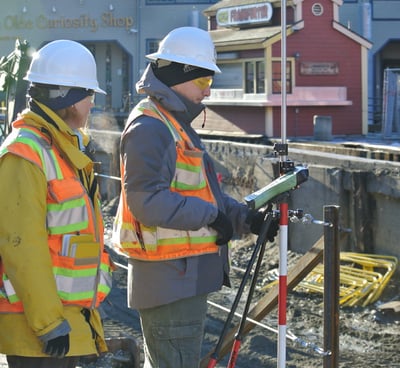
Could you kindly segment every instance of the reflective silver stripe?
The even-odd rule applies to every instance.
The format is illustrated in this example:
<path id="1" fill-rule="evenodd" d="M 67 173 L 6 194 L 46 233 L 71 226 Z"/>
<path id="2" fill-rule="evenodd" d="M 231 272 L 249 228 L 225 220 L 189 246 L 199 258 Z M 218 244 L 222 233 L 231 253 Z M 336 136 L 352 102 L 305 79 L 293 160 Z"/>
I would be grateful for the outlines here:
<path id="1" fill-rule="evenodd" d="M 88 221 L 88 215 L 86 207 L 81 206 L 73 208 L 66 209 L 62 208 L 62 204 L 59 205 L 60 209 L 57 211 L 51 210 L 47 212 L 47 224 L 49 228 L 62 227 L 70 225 Z M 53 203 L 52 208 L 56 207 Z"/>
<path id="2" fill-rule="evenodd" d="M 8 297 L 16 296 L 16 294 L 15 290 L 12 285 L 9 279 L 4 279 L 3 277 L 3 281 L 4 289 Z"/>
<path id="3" fill-rule="evenodd" d="M 112 241 L 116 243 L 117 244 L 121 242 L 138 242 L 138 240 L 135 231 L 131 229 L 125 229 L 120 226 L 116 226 L 113 231 L 112 237 Z"/>
<path id="4" fill-rule="evenodd" d="M 56 275 L 55 277 L 58 291 L 63 295 L 62 299 L 69 300 L 77 300 L 81 299 L 81 294 L 84 293 L 88 296 L 93 295 L 97 292 L 97 279 L 96 275 L 90 276 L 69 277 L 61 275 Z M 8 279 L 3 280 L 4 290 L 7 298 L 15 302 L 19 300 L 11 283 Z M 104 285 L 107 289 L 111 288 L 112 282 L 112 278 L 110 274 L 104 271 L 100 272 L 100 285 Z M 92 269 L 96 272 L 96 268 Z"/>
<path id="5" fill-rule="evenodd" d="M 96 275 L 83 277 L 83 276 L 78 277 L 74 278 L 75 277 L 69 277 L 61 275 L 56 275 L 57 290 L 69 294 L 85 292 L 95 292 L 96 288 Z"/>
<path id="6" fill-rule="evenodd" d="M 159 227 L 157 227 L 155 231 L 150 231 L 145 228 L 142 228 L 142 233 L 144 241 L 146 245 L 158 244 L 160 242 L 176 239 L 189 238 L 205 238 L 211 236 L 216 236 L 217 232 L 213 229 L 208 227 L 203 227 L 197 230 L 186 231 Z"/>
<path id="7" fill-rule="evenodd" d="M 150 231 L 145 228 L 142 228 L 142 233 L 144 242 L 146 246 L 153 246 L 163 241 L 175 239 L 188 238 L 205 238 L 211 236 L 216 236 L 217 232 L 213 229 L 208 227 L 203 227 L 198 230 L 188 231 L 157 227 L 155 231 Z M 126 248 L 126 243 L 130 244 L 134 243 L 137 245 L 133 248 L 137 248 L 139 242 L 137 238 L 136 233 L 131 229 L 125 229 L 117 225 L 114 229 L 112 239 L 113 244 Z"/>
<path id="8" fill-rule="evenodd" d="M 185 184 L 195 188 L 198 188 L 200 183 L 205 183 L 205 180 L 201 169 L 198 172 L 186 170 L 181 168 L 176 167 L 176 175 L 178 179 L 174 181 Z"/>
<path id="9" fill-rule="evenodd" d="M 57 290 L 69 294 L 79 293 L 86 292 L 84 293 L 91 292 L 95 293 L 96 289 L 96 275 L 90 276 L 73 278 L 60 275 L 56 275 Z M 10 299 L 16 295 L 15 289 L 13 287 L 10 281 L 8 279 L 4 280 L 4 288 L 8 298 Z M 104 282 L 106 282 L 105 276 L 103 278 Z M 110 284 L 105 284 L 108 286 Z"/>
<path id="10" fill-rule="evenodd" d="M 170 229 L 158 227 L 155 231 L 150 231 L 144 228 L 142 228 L 142 233 L 145 244 L 157 244 L 158 239 L 159 240 L 172 239 L 178 239 L 184 237 L 188 238 L 187 237 L 188 235 L 187 231 L 178 230 L 174 229 Z"/>
<path id="11" fill-rule="evenodd" d="M 44 171 L 48 182 L 49 181 L 57 178 L 57 169 L 54 156 L 53 158 L 50 151 L 52 150 L 48 143 L 42 138 L 27 130 L 21 129 L 17 139 L 20 137 L 29 139 L 33 141 L 37 144 L 37 148 L 41 148 L 39 153 L 43 160 L 44 167 L 42 168 Z"/>
<path id="12" fill-rule="evenodd" d="M 107 287 L 107 288 L 111 288 L 112 286 L 112 277 L 110 273 L 102 270 L 100 272 L 100 276 L 99 285 L 103 285 Z"/>
<path id="13" fill-rule="evenodd" d="M 55 163 L 53 158 L 51 157 L 50 152 L 44 149 L 43 150 L 43 155 L 45 167 L 45 170 L 47 181 L 49 181 L 57 178 L 57 171 Z"/>

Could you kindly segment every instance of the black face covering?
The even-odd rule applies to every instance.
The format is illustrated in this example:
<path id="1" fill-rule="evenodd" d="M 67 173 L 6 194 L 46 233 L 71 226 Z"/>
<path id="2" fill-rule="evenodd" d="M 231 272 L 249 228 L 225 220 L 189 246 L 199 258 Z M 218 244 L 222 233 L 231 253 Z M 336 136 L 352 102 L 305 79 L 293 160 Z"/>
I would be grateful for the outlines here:
<path id="1" fill-rule="evenodd" d="M 54 111 L 69 107 L 85 98 L 94 94 L 93 90 L 81 88 L 74 88 L 59 86 L 32 84 L 28 90 L 28 96 L 32 98 L 45 105 Z"/>
<path id="2" fill-rule="evenodd" d="M 171 62 L 166 65 L 162 65 L 165 61 L 160 62 L 158 59 L 157 61 L 152 63 L 152 68 L 155 75 L 161 82 L 170 87 L 175 85 L 199 78 L 204 77 L 213 76 L 215 72 L 207 69 L 201 68 L 186 64 L 182 64 L 174 62 Z"/>

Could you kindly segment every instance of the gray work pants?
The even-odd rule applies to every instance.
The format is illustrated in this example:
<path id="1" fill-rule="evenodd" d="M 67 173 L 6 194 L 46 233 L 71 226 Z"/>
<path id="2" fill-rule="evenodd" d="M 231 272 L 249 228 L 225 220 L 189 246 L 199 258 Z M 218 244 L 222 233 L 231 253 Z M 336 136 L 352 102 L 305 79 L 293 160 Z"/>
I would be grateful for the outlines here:
<path id="1" fill-rule="evenodd" d="M 144 340 L 144 347 L 145 359 L 144 368 L 196 368 L 199 366 L 206 314 L 207 310 L 207 295 L 202 295 L 180 300 L 166 305 L 139 310 Z"/>

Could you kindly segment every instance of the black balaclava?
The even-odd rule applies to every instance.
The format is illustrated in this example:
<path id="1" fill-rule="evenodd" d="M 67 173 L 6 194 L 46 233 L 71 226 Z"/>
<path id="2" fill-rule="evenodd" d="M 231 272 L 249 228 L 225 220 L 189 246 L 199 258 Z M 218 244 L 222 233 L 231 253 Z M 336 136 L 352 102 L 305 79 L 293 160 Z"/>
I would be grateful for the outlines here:
<path id="1" fill-rule="evenodd" d="M 173 62 L 167 62 L 163 60 L 158 60 L 152 63 L 152 68 L 155 75 L 160 81 L 169 87 L 192 80 L 202 77 L 213 76 L 215 72 L 211 70 L 206 69 L 190 65 Z"/>
<path id="2" fill-rule="evenodd" d="M 69 107 L 85 98 L 94 94 L 93 90 L 89 89 L 70 87 L 57 86 L 38 84 L 32 84 L 28 89 L 28 97 L 32 98 L 45 105 L 54 111 L 60 110 Z"/>

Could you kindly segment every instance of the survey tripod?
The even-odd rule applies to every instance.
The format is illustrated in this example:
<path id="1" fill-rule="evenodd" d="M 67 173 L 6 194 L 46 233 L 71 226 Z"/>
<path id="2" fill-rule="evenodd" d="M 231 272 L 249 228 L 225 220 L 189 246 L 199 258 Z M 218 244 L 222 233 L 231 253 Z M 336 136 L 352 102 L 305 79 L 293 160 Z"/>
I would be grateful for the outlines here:
<path id="1" fill-rule="evenodd" d="M 230 311 L 226 320 L 217 345 L 213 353 L 210 358 L 207 368 L 212 368 L 216 366 L 223 341 L 230 324 L 234 316 L 247 282 L 249 279 L 255 262 L 257 261 L 251 280 L 247 298 L 239 326 L 236 334 L 228 364 L 228 368 L 232 368 L 235 366 L 243 335 L 243 330 L 251 302 L 264 254 L 267 241 L 268 231 L 272 222 L 280 219 L 280 215 L 279 211 L 271 211 L 272 203 L 279 202 L 279 198 L 286 195 L 308 179 L 308 169 L 302 166 L 295 166 L 291 161 L 287 161 L 281 175 L 267 186 L 245 197 L 245 201 L 250 209 L 259 210 L 266 206 L 268 207 L 264 212 L 264 219 L 254 247 L 252 255 L 247 266 Z"/>

